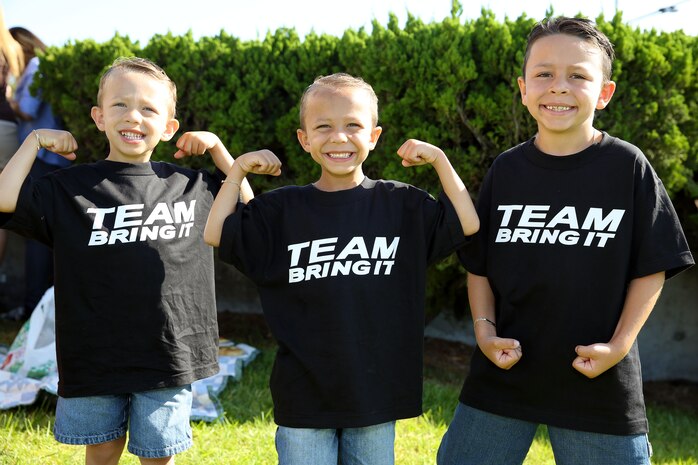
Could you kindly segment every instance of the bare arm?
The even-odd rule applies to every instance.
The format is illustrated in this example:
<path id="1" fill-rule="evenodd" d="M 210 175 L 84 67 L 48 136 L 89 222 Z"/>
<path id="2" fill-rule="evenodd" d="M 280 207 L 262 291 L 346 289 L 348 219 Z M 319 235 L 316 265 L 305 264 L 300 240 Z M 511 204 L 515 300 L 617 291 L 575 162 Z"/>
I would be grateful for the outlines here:
<path id="1" fill-rule="evenodd" d="M 659 297 L 665 280 L 665 272 L 661 272 L 634 279 L 630 283 L 620 318 L 610 342 L 576 347 L 577 356 L 573 362 L 573 367 L 589 378 L 595 378 L 622 360 L 630 350 L 640 331 L 647 320 Z"/>
<path id="2" fill-rule="evenodd" d="M 475 333 L 477 342 L 480 349 L 487 358 L 500 368 L 509 369 L 518 362 L 522 355 L 520 343 L 514 339 L 497 337 L 495 321 L 495 299 L 489 282 L 486 277 L 468 273 L 467 282 L 468 294 Z"/>
<path id="3" fill-rule="evenodd" d="M 238 157 L 229 172 L 210 210 L 204 233 L 204 239 L 207 244 L 215 247 L 219 246 L 223 227 L 226 218 L 235 212 L 243 180 L 248 173 L 265 174 L 276 176 L 281 174 L 281 163 L 273 153 L 267 150 L 263 150 L 244 154 Z"/>
<path id="4" fill-rule="evenodd" d="M 479 218 L 466 187 L 452 166 L 447 157 L 441 149 L 428 143 L 413 139 L 409 139 L 398 150 L 398 155 L 403 159 L 402 163 L 404 167 L 415 166 L 430 163 L 436 170 L 445 193 L 453 205 L 460 221 L 465 235 L 470 236 L 479 230 Z"/>
<path id="5" fill-rule="evenodd" d="M 73 153 L 77 148 L 77 143 L 71 134 L 66 131 L 41 129 L 31 132 L 0 174 L 0 211 L 10 213 L 15 211 L 21 187 L 29 173 L 38 152 L 42 147 L 59 154 L 70 160 L 74 160 L 77 156 Z"/>
<path id="6" fill-rule="evenodd" d="M 216 167 L 224 173 L 229 173 L 235 161 L 224 145 L 216 135 L 210 132 L 202 131 L 190 131 L 182 135 L 177 142 L 176 146 L 179 150 L 175 153 L 174 157 L 179 159 L 188 156 L 195 156 L 202 155 L 208 150 Z M 254 197 L 253 191 L 246 179 L 242 179 L 240 191 L 240 198 L 245 204 Z"/>

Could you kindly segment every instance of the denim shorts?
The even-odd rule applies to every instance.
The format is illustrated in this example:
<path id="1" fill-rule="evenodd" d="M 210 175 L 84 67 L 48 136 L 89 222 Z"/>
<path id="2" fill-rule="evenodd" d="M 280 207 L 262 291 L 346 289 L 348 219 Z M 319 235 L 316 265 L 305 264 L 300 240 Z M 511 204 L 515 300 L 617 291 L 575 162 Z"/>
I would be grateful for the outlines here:
<path id="1" fill-rule="evenodd" d="M 279 426 L 276 433 L 276 446 L 279 459 L 279 465 L 335 465 L 339 463 L 343 465 L 394 465 L 395 421 L 382 424 L 359 428 L 327 429 L 294 428 Z"/>
<path id="2" fill-rule="evenodd" d="M 58 397 L 54 435 L 58 442 L 74 445 L 93 445 L 107 442 L 120 438 L 129 432 L 128 451 L 139 457 L 148 458 L 159 458 L 172 456 L 189 448 L 192 444 L 192 436 L 190 422 L 192 399 L 191 385 L 126 394 L 69 398 Z"/>
<path id="3" fill-rule="evenodd" d="M 452 421 L 441 443 L 437 456 L 437 465 L 481 465 L 486 464 L 509 465 L 519 465 L 523 463 L 537 430 L 538 424 L 500 416 L 472 408 L 459 402 Z M 548 426 L 548 431 L 556 465 L 650 465 L 651 448 L 646 434 L 629 435 L 625 436 L 586 432 Z"/>

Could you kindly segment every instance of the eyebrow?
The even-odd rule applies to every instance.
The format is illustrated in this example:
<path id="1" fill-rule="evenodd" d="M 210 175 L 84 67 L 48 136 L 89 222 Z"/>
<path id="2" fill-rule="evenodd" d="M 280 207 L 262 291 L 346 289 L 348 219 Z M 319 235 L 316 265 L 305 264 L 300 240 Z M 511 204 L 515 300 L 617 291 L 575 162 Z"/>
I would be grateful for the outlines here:
<path id="1" fill-rule="evenodd" d="M 560 64 L 545 62 L 544 63 L 532 64 L 531 68 L 547 68 L 556 67 L 560 66 Z M 568 64 L 564 65 L 565 68 L 569 68 L 583 70 L 587 70 L 588 66 L 581 64 Z"/>
<path id="2" fill-rule="evenodd" d="M 324 123 L 338 121 L 344 122 L 349 121 L 360 121 L 362 116 L 355 114 L 345 114 L 336 119 L 332 118 L 318 118 L 311 121 L 311 122 L 316 124 L 320 123 Z"/>

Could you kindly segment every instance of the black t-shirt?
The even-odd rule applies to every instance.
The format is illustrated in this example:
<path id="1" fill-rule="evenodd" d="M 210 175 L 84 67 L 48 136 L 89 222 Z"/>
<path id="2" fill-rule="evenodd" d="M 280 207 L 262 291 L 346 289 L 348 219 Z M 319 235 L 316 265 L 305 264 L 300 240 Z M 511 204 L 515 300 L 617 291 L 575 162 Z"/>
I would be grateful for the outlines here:
<path id="1" fill-rule="evenodd" d="M 495 297 L 497 336 L 520 340 L 524 356 L 509 371 L 498 368 L 477 349 L 461 394 L 462 403 L 500 415 L 567 428 L 609 434 L 637 434 L 647 432 L 640 364 L 636 342 L 624 360 L 593 380 L 572 369 L 576 346 L 609 342 L 617 326 L 630 280 L 665 270 L 668 278 L 691 265 L 693 260 L 676 214 L 663 186 L 639 148 L 604 133 L 602 141 L 575 155 L 556 157 L 539 152 L 531 140 L 498 156 L 487 175 L 477 201 L 482 230 L 458 253 L 467 271 L 488 278 Z"/>
<path id="2" fill-rule="evenodd" d="M 2 226 L 45 243 L 53 248 L 55 264 L 56 336 L 60 396 L 69 397 L 125 393 L 186 384 L 217 373 L 217 329 L 212 250 L 202 239 L 206 218 L 221 181 L 205 172 L 194 171 L 167 163 L 134 164 L 101 161 L 59 170 L 35 180 L 30 178 L 23 185 L 15 212 L 0 216 Z"/>
<path id="3" fill-rule="evenodd" d="M 311 185 L 286 187 L 258 196 L 247 205 L 241 205 L 225 222 L 220 248 L 220 258 L 233 264 L 256 283 L 259 289 L 263 310 L 279 346 L 270 382 L 277 424 L 290 427 L 325 428 L 360 427 L 416 416 L 421 413 L 422 381 L 422 357 L 426 269 L 429 263 L 448 255 L 466 239 L 454 208 L 444 195 L 439 202 L 423 191 L 402 183 L 366 179 L 359 187 L 337 192 L 322 192 Z"/>

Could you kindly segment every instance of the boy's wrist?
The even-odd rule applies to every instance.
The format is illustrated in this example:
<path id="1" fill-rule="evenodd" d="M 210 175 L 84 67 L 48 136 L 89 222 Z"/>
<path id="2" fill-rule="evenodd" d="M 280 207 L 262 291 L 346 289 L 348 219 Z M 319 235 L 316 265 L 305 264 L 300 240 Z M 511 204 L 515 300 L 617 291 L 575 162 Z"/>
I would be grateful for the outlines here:
<path id="1" fill-rule="evenodd" d="M 37 148 L 37 152 L 41 150 L 42 146 L 40 137 L 36 129 L 35 129 L 31 131 L 34 135 L 36 140 Z"/>
<path id="2" fill-rule="evenodd" d="M 437 148 L 438 150 L 437 154 L 433 161 L 431 163 L 432 165 L 436 165 L 444 162 L 449 163 L 448 158 L 445 153 L 444 151 L 439 148 Z"/>
<path id="3" fill-rule="evenodd" d="M 624 357 L 628 354 L 632 346 L 632 341 L 628 341 L 628 339 L 623 337 L 614 336 L 607 344 L 613 351 L 620 354 Z"/>
<path id="4" fill-rule="evenodd" d="M 490 319 L 485 317 L 478 317 L 473 320 L 474 324 L 481 323 L 486 323 L 496 328 L 496 323 Z"/>
<path id="5" fill-rule="evenodd" d="M 474 331 L 477 341 L 484 341 L 492 337 L 497 337 L 497 333 L 495 325 L 484 322 L 480 322 L 478 323 L 474 323 Z"/>
<path id="6" fill-rule="evenodd" d="M 223 182 L 235 183 L 240 186 L 247 173 L 238 161 L 234 161 L 232 168 L 228 172 L 226 178 Z"/>
<path id="7" fill-rule="evenodd" d="M 223 146 L 222 143 L 219 138 L 218 139 L 216 135 L 216 142 L 211 146 L 207 149 L 207 150 L 211 156 L 217 156 L 223 153 L 222 150 Z"/>
<path id="8" fill-rule="evenodd" d="M 234 180 L 228 179 L 224 179 L 226 180 L 221 181 L 221 184 L 231 184 L 237 186 L 239 190 L 241 187 L 241 183 L 238 182 Z"/>

